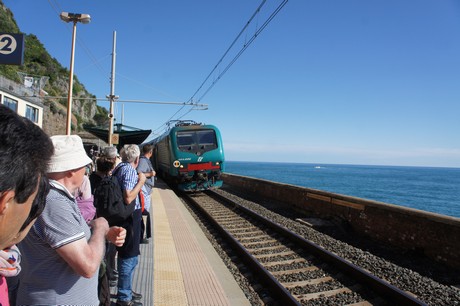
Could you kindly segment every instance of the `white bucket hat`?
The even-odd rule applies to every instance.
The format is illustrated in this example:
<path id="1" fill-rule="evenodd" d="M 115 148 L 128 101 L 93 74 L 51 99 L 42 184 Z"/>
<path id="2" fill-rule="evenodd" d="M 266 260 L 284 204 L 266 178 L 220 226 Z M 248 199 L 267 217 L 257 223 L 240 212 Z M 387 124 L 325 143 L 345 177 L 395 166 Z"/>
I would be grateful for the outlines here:
<path id="1" fill-rule="evenodd" d="M 50 137 L 54 146 L 54 153 L 51 159 L 48 169 L 48 173 L 63 172 L 70 170 L 77 169 L 85 166 L 91 163 L 92 161 L 87 155 L 84 149 L 82 140 L 79 136 L 75 135 L 57 135 Z"/>

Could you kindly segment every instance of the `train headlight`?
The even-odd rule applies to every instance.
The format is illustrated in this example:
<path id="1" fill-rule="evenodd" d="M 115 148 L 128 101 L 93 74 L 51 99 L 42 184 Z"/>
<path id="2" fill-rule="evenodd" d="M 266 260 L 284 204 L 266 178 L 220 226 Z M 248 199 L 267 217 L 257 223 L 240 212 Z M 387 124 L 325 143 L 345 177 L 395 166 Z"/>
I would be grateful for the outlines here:
<path id="1" fill-rule="evenodd" d="M 173 162 L 173 165 L 175 168 L 179 168 L 181 166 L 180 161 L 177 160 Z"/>
<path id="2" fill-rule="evenodd" d="M 216 166 L 219 166 L 221 164 L 218 162 L 216 162 Z"/>

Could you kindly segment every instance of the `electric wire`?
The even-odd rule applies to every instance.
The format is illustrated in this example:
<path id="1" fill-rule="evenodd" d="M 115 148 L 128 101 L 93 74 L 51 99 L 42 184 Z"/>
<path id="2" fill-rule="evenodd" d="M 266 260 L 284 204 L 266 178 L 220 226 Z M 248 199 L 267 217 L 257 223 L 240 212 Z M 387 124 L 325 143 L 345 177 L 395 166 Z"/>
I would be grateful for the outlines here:
<path id="1" fill-rule="evenodd" d="M 153 90 L 160 94 L 168 97 L 174 99 L 178 100 L 179 98 L 172 95 L 149 85 L 144 82 L 134 79 L 125 75 L 119 73 L 119 72 L 115 72 L 116 76 L 118 76 L 137 84 L 141 85 L 146 88 Z"/>
<path id="2" fill-rule="evenodd" d="M 177 120 L 181 119 L 193 111 L 198 109 L 195 107 L 204 107 L 198 104 L 208 93 L 237 60 L 280 11 L 289 0 L 284 0 L 267 19 L 251 38 L 243 46 L 230 62 L 205 91 L 198 100 L 194 100 L 195 96 L 200 92 L 209 79 L 215 72 L 217 68 L 221 65 L 224 59 L 242 36 L 254 19 L 260 12 L 267 0 L 263 0 L 243 27 L 236 37 L 231 43 L 227 49 L 207 76 L 187 102 L 182 104 L 182 105 L 174 114 L 170 116 L 168 120 L 153 131 L 152 133 L 157 134 L 155 131 L 162 130 L 166 131 L 168 127 L 168 123 L 177 116 Z M 107 72 L 100 66 L 98 61 L 86 45 L 83 40 L 77 37 L 77 42 L 83 49 L 93 63 L 93 64 L 102 74 L 106 75 Z M 48 2 L 55 12 L 59 15 L 62 10 L 59 4 L 56 0 L 48 0 Z M 134 81 L 144 86 L 151 88 L 150 86 L 118 73 L 116 74 L 128 80 Z M 192 106 L 183 115 L 178 115 L 188 106 Z"/>
<path id="3" fill-rule="evenodd" d="M 238 59 L 243 53 L 266 27 L 288 2 L 288 0 L 283 0 L 280 4 L 271 14 L 265 21 L 262 25 L 255 33 L 250 39 L 236 55 L 231 61 L 206 90 L 195 103 L 199 103 L 230 68 Z M 230 51 L 234 46 L 241 36 L 247 29 L 250 24 L 253 20 L 260 12 L 262 8 L 266 2 L 266 0 L 263 0 L 245 25 L 235 38 L 214 67 L 208 75 L 188 101 L 193 105 L 194 98 L 197 94 L 203 87 L 219 66 Z M 184 117 L 194 110 L 194 107 L 190 108 L 187 112 L 180 116 L 178 114 L 188 105 L 184 105 L 179 108 L 166 122 L 153 131 L 157 131 L 162 129 L 166 132 L 168 128 L 168 122 L 172 120 L 177 114 L 177 120 L 178 120 Z"/>
<path id="4" fill-rule="evenodd" d="M 80 39 L 77 35 L 76 40 L 78 45 L 82 48 L 89 58 L 93 64 L 103 75 L 107 75 L 107 71 L 99 64 L 99 62 L 88 47 L 87 46 L 83 39 Z M 56 0 L 48 0 L 48 2 L 53 10 L 54 10 L 59 17 L 60 14 L 63 10 L 59 4 Z M 106 57 L 105 55 L 104 58 Z"/>
<path id="5" fill-rule="evenodd" d="M 250 39 L 236 55 L 232 60 L 225 68 L 217 77 L 203 94 L 196 102 L 200 102 L 215 85 L 237 60 L 243 53 L 266 27 L 281 10 L 286 4 L 289 0 L 283 0 L 282 2 L 262 25 Z"/>
<path id="6" fill-rule="evenodd" d="M 150 101 L 135 101 L 134 102 L 141 103 L 166 104 L 183 104 L 167 121 L 156 129 L 154 130 L 166 130 L 167 123 L 171 120 L 187 106 L 191 104 L 192 108 L 189 111 L 179 117 L 182 118 L 193 110 L 195 110 L 195 107 L 205 107 L 201 105 L 195 105 L 192 103 L 171 102 L 171 103 L 166 102 Z M 83 40 L 77 36 L 76 38 L 78 45 L 82 48 L 89 58 L 92 63 L 103 75 L 107 75 L 107 71 L 103 69 L 99 62 L 92 53 Z M 144 83 L 135 80 L 120 73 L 116 73 L 116 75 L 137 83 L 161 93 L 163 95 L 172 97 L 171 95 L 167 94 L 156 89 Z M 49 4 L 56 14 L 59 15 L 63 10 L 62 8 L 56 0 L 48 0 Z M 134 101 L 127 101 L 120 100 L 116 102 L 132 102 Z M 106 100 L 104 99 L 97 99 L 91 98 L 91 100 Z M 108 55 L 102 57 L 105 59 Z M 53 98 L 59 98 L 58 96 Z"/>
<path id="7" fill-rule="evenodd" d="M 236 37 L 227 49 L 214 67 L 202 83 L 188 101 L 192 101 L 195 96 L 201 89 L 215 71 L 220 64 L 221 64 L 223 60 L 241 36 L 246 30 L 252 21 L 255 17 L 260 11 L 263 6 L 266 2 L 266 0 L 263 0 L 259 6 Z"/>

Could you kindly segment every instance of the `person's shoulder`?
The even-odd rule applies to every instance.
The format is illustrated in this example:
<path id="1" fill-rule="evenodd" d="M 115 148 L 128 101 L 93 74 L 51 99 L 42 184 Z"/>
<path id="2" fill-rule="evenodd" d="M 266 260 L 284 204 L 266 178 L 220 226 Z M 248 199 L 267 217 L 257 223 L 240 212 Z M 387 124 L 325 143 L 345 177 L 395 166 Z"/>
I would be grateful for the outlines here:
<path id="1" fill-rule="evenodd" d="M 123 162 L 118 167 L 113 170 L 112 174 L 113 174 L 120 179 L 120 178 L 134 176 L 132 175 L 137 175 L 137 172 L 135 168 L 129 163 Z"/>
<path id="2" fill-rule="evenodd" d="M 126 171 L 127 165 L 127 163 L 123 162 L 122 162 L 115 166 L 115 167 L 112 171 L 112 175 L 113 175 L 117 176 Z"/>
<path id="3" fill-rule="evenodd" d="M 141 169 L 148 167 L 149 165 L 149 160 L 145 157 L 139 159 L 139 163 L 137 168 L 140 169 L 138 168 L 143 168 Z"/>
<path id="4" fill-rule="evenodd" d="M 120 163 L 118 167 L 119 167 L 122 172 L 129 172 L 137 170 L 132 166 L 133 165 L 127 162 L 123 162 L 121 163 Z"/>
<path id="5" fill-rule="evenodd" d="M 149 160 L 147 157 L 143 156 L 141 156 L 139 160 L 139 164 L 148 164 Z"/>
<path id="6" fill-rule="evenodd" d="M 46 204 L 43 212 L 39 215 L 35 224 L 39 227 L 46 228 L 46 227 L 65 226 L 69 226 L 68 222 L 63 223 L 63 222 L 59 220 L 67 220 L 67 218 L 71 218 L 73 221 L 76 210 L 74 206 L 76 206 L 75 200 L 71 199 L 66 193 L 56 188 L 51 188 L 46 198 Z"/>
<path id="7" fill-rule="evenodd" d="M 53 184 L 51 181 L 50 185 L 50 189 L 48 194 L 47 195 L 46 199 L 47 203 L 50 202 L 54 203 L 55 202 L 64 201 L 68 201 L 72 199 L 72 195 L 61 185 L 57 184 Z"/>

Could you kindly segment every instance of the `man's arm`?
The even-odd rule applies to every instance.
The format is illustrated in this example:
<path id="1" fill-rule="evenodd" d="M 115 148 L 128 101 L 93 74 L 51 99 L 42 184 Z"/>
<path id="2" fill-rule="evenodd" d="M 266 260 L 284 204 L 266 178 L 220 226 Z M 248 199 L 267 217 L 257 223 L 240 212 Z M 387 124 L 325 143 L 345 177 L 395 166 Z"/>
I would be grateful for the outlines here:
<path id="1" fill-rule="evenodd" d="M 157 173 L 153 170 L 149 172 L 143 172 L 146 177 L 149 178 L 154 177 L 156 174 Z"/>
<path id="2" fill-rule="evenodd" d="M 108 222 L 103 218 L 98 218 L 90 222 L 92 230 L 91 238 L 87 241 L 83 238 L 71 243 L 65 245 L 55 250 L 63 258 L 76 273 L 86 278 L 90 278 L 99 271 L 100 264 L 105 252 L 105 237 L 109 230 Z"/>
<path id="3" fill-rule="evenodd" d="M 113 244 L 118 247 L 120 247 L 124 244 L 126 236 L 126 229 L 122 227 L 115 226 L 111 226 L 113 227 L 110 227 L 108 232 L 106 236 L 106 239 Z"/>
<path id="4" fill-rule="evenodd" d="M 137 168 L 138 171 L 144 173 L 147 179 L 155 176 L 156 174 L 150 162 L 151 161 L 145 160 L 143 157 L 141 160 L 140 158 L 139 164 Z"/>

